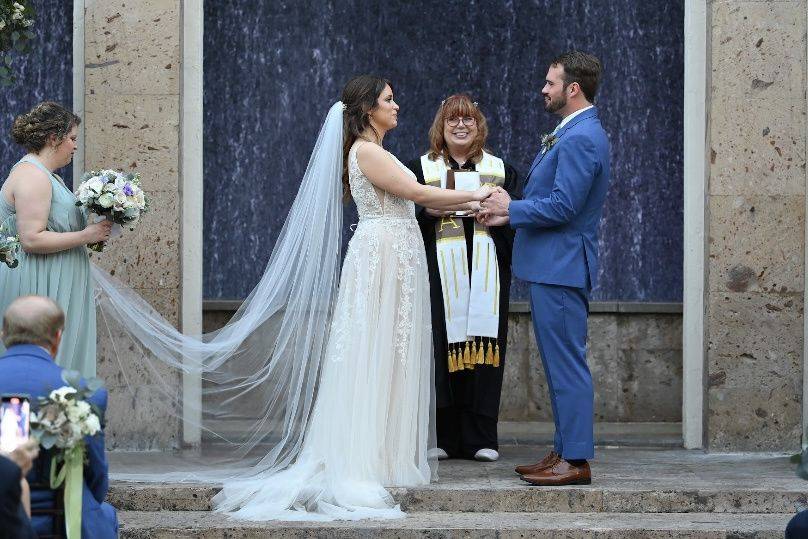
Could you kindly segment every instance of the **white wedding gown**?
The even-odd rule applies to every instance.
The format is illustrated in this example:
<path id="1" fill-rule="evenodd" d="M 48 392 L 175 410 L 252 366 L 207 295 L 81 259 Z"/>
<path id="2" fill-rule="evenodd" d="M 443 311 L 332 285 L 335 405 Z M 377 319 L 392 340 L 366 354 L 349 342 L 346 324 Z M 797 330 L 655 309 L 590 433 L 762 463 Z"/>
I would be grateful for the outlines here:
<path id="1" fill-rule="evenodd" d="M 315 520 L 380 518 L 396 518 L 404 515 L 385 488 L 429 484 L 435 463 L 427 460 L 427 450 L 434 445 L 433 361 L 428 280 L 425 253 L 412 202 L 374 188 L 357 164 L 356 152 L 359 142 L 349 152 L 349 185 L 360 218 L 343 263 L 338 294 L 313 409 L 297 460 L 287 468 L 225 482 L 223 490 L 214 499 L 217 510 L 230 512 L 234 517 L 252 520 Z M 415 181 L 415 176 L 391 154 L 391 158 Z"/>

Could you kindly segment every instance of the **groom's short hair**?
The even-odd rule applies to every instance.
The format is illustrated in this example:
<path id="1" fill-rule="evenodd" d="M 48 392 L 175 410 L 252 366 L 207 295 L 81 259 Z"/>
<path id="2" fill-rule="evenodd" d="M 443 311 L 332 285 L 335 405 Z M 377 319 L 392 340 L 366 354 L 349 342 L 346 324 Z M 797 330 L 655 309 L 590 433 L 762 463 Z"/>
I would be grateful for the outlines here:
<path id="1" fill-rule="evenodd" d="M 593 55 L 581 51 L 574 50 L 562 54 L 556 57 L 551 63 L 552 66 L 562 66 L 564 70 L 564 88 L 575 82 L 578 83 L 586 99 L 591 103 L 593 102 L 598 89 L 602 68 L 601 63 L 598 58 Z"/>

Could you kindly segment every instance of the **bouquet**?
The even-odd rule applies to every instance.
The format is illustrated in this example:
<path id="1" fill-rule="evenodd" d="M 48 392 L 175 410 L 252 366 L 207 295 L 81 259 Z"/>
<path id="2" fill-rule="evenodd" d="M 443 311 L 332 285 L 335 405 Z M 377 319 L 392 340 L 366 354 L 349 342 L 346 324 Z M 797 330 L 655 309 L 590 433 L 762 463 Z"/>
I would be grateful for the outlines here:
<path id="1" fill-rule="evenodd" d="M 13 59 L 10 52 L 24 53 L 28 52 L 31 40 L 36 36 L 31 29 L 34 23 L 34 11 L 30 0 L 0 0 L 0 84 L 7 86 L 14 82 L 11 66 Z"/>
<path id="2" fill-rule="evenodd" d="M 119 225 L 133 226 L 143 213 L 148 211 L 148 200 L 140 186 L 140 175 L 136 173 L 124 173 L 112 170 L 89 171 L 82 176 L 82 180 L 76 192 L 77 200 L 76 205 L 85 207 L 88 211 L 104 217 Z M 87 246 L 97 252 L 103 251 L 104 242 L 97 242 Z"/>
<path id="3" fill-rule="evenodd" d="M 78 371 L 64 371 L 63 378 L 69 385 L 54 390 L 46 397 L 38 398 L 38 409 L 31 414 L 31 433 L 45 449 L 57 448 L 51 462 L 50 487 L 54 490 L 64 484 L 65 525 L 68 537 L 81 537 L 81 521 L 83 470 L 85 455 L 85 446 L 84 437 L 94 435 L 100 432 L 103 413 L 99 408 L 86 399 L 103 385 L 99 379 L 92 379 L 82 386 Z"/>
<path id="4" fill-rule="evenodd" d="M 4 224 L 0 226 L 0 259 L 10 268 L 15 268 L 18 264 L 17 254 L 19 253 L 20 247 L 19 237 L 16 235 L 11 235 L 7 227 Z"/>

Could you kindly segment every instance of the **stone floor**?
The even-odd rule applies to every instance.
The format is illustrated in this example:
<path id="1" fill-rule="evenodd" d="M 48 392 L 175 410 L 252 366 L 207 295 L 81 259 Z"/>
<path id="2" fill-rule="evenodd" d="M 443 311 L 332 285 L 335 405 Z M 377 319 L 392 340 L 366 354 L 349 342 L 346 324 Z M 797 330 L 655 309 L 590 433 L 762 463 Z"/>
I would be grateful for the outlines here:
<path id="1" fill-rule="evenodd" d="M 391 490 L 409 517 L 395 521 L 364 521 L 356 523 L 244 523 L 210 511 L 210 499 L 218 490 L 218 484 L 174 483 L 172 474 L 181 468 L 187 478 L 192 464 L 183 464 L 178 456 L 155 453 L 114 453 L 110 455 L 112 479 L 110 501 L 121 510 L 122 538 L 310 537 L 560 537 L 571 538 L 616 537 L 781 538 L 787 521 L 798 507 L 808 506 L 808 483 L 797 477 L 785 454 L 715 454 L 671 448 L 599 448 L 592 464 L 594 482 L 590 485 L 555 488 L 533 487 L 521 481 L 512 470 L 516 464 L 534 461 L 548 449 L 543 446 L 519 445 L 501 447 L 502 459 L 494 463 L 454 460 L 440 462 L 437 482 L 418 488 Z M 134 483 L 120 479 L 144 472 L 163 481 L 148 483 Z M 212 462 L 201 457 L 195 465 Z"/>

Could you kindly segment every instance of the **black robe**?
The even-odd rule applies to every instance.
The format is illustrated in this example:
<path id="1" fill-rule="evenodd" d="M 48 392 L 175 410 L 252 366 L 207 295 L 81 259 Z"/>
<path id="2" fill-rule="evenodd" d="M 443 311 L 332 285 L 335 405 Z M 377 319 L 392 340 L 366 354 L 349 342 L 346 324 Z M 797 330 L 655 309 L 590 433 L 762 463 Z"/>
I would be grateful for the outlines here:
<path id="1" fill-rule="evenodd" d="M 449 374 L 447 360 L 448 347 L 442 290 L 437 258 L 435 225 L 438 219 L 428 215 L 423 207 L 416 205 L 416 214 L 424 240 L 430 283 L 431 309 L 435 366 L 436 406 L 442 408 L 456 406 L 490 418 L 496 421 L 499 409 L 508 329 L 509 293 L 511 278 L 511 265 L 514 231 L 510 226 L 490 227 L 489 231 L 495 246 L 499 268 L 500 284 L 500 311 L 498 338 L 500 345 L 500 366 L 496 368 L 490 365 L 476 365 L 474 370 L 464 370 Z M 520 199 L 522 190 L 516 170 L 505 162 L 505 178 L 503 188 L 515 199 Z M 471 265 L 474 218 L 463 218 L 470 269 Z M 419 183 L 425 184 L 420 158 L 408 162 L 407 166 L 415 173 Z M 475 170 L 475 163 L 467 162 L 462 168 L 450 157 L 450 167 L 455 170 Z"/>

